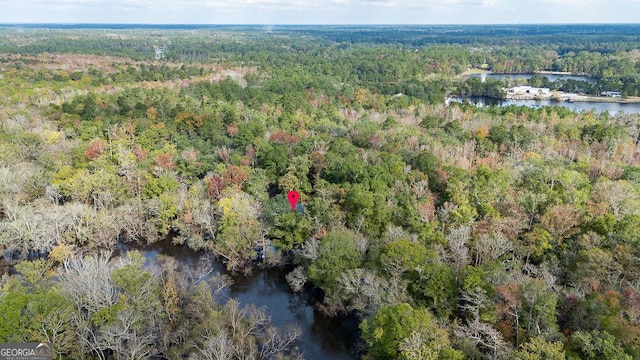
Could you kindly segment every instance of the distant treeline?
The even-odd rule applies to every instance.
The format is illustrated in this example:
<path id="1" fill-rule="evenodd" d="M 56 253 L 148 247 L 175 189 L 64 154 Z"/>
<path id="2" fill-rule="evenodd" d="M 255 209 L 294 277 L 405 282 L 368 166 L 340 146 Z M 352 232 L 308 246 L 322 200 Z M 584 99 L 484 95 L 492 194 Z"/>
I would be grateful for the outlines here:
<path id="1" fill-rule="evenodd" d="M 640 39 L 638 25 L 604 25 L 416 26 L 279 26 L 268 28 L 261 26 L 216 26 L 196 28 L 186 27 L 192 31 L 181 32 L 179 26 L 120 26 L 102 28 L 99 24 L 79 33 L 72 28 L 60 26 L 57 31 L 49 29 L 33 29 L 20 32 L 8 27 L 1 31 L 0 48 L 7 53 L 36 54 L 55 52 L 118 56 L 138 60 L 152 60 L 155 56 L 154 46 L 163 48 L 163 61 L 211 63 L 258 66 L 265 71 L 296 70 L 304 69 L 316 77 L 326 76 L 338 81 L 374 84 L 381 93 L 417 92 L 401 84 L 408 81 L 425 81 L 431 74 L 449 79 L 471 67 L 479 67 L 502 73 L 527 73 L 545 70 L 562 71 L 588 75 L 599 80 L 595 86 L 571 83 L 562 86 L 590 94 L 606 90 L 622 91 L 623 95 L 634 96 L 640 92 L 640 63 L 636 62 Z M 418 91 L 420 97 L 438 99 L 433 93 L 434 86 L 428 84 L 429 91 Z M 438 92 L 445 91 L 446 86 L 439 86 Z"/>
<path id="2" fill-rule="evenodd" d="M 158 256 L 159 267 L 146 268 L 140 252 L 116 255 L 122 241 L 149 243 L 171 237 L 174 243 L 217 256 L 230 272 L 247 274 L 257 267 L 283 267 L 291 289 L 320 295 L 312 310 L 331 315 L 346 313 L 361 317 L 359 350 L 363 359 L 632 359 L 640 357 L 640 114 L 576 113 L 562 107 L 476 107 L 465 104 L 444 105 L 444 94 L 457 91 L 495 95 L 502 91 L 503 83 L 461 77 L 470 66 L 512 73 L 558 68 L 586 74 L 624 89 L 626 96 L 637 92 L 638 54 L 632 41 L 611 52 L 626 34 L 602 34 L 532 35 L 448 34 L 470 42 L 414 46 L 418 28 L 371 27 L 336 29 L 331 27 L 276 27 L 273 32 L 196 30 L 30 31 L 0 31 L 0 199 L 0 264 L 19 261 L 0 280 L 0 342 L 51 341 L 56 358 L 85 359 L 158 358 L 297 359 L 296 330 L 274 329 L 265 310 L 219 299 L 226 287 L 224 279 L 207 279 L 213 265 L 204 259 L 193 269 L 181 269 L 174 258 Z M 285 194 L 296 188 L 305 212 L 291 211 Z M 336 41 L 302 31 L 326 31 L 362 42 Z M 375 43 L 357 32 L 387 34 L 398 42 Z M 155 59 L 154 45 L 164 48 L 165 59 Z M 531 84 L 548 85 L 544 77 L 534 77 Z M 565 52 L 567 43 L 586 51 Z"/>

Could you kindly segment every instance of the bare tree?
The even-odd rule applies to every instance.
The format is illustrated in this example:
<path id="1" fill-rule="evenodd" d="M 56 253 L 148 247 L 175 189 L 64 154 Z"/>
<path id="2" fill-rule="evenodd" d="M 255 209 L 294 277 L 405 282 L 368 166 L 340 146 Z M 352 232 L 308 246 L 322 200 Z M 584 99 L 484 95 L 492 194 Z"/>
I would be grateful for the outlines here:
<path id="1" fill-rule="evenodd" d="M 198 263 L 195 267 L 190 267 L 187 271 L 187 275 L 190 282 L 196 284 L 208 278 L 214 272 L 213 264 L 212 260 L 210 256 L 200 256 Z"/>
<path id="2" fill-rule="evenodd" d="M 139 324 L 147 321 L 142 313 L 135 311 L 135 309 L 126 309 L 117 314 L 115 322 L 102 327 L 99 332 L 99 344 L 102 349 L 109 349 L 113 350 L 118 359 L 126 359 L 133 360 L 149 358 L 157 354 L 158 350 L 153 346 L 155 337 L 148 327 L 143 326 L 141 331 Z"/>
<path id="3" fill-rule="evenodd" d="M 560 243 L 566 238 L 574 234 L 576 230 L 575 228 L 579 223 L 579 210 L 576 206 L 569 204 L 564 204 L 560 205 L 555 205 L 549 208 L 545 214 L 541 217 L 540 222 L 552 235 Z"/>
<path id="4" fill-rule="evenodd" d="M 314 238 L 310 238 L 310 239 L 303 243 L 302 248 L 296 253 L 301 257 L 306 260 L 313 262 L 315 260 L 319 257 L 319 248 L 320 244 L 318 240 Z"/>
<path id="5" fill-rule="evenodd" d="M 145 220 L 141 210 L 143 206 L 140 201 L 136 199 L 130 203 L 125 204 L 111 211 L 114 223 L 118 224 L 118 235 L 124 234 L 128 240 L 137 240 L 144 237 L 145 227 Z"/>
<path id="6" fill-rule="evenodd" d="M 302 332 L 298 326 L 290 326 L 283 330 L 280 330 L 273 327 L 268 327 L 264 333 L 260 336 L 261 342 L 261 348 L 259 356 L 260 358 L 265 360 L 274 358 L 277 354 L 289 352 L 291 351 L 291 345 L 301 336 Z"/>
<path id="7" fill-rule="evenodd" d="M 65 221 L 64 212 L 57 206 L 55 206 L 41 199 L 35 201 L 28 205 L 20 205 L 11 201 L 4 202 L 5 221 L 0 222 L 0 243 L 10 248 L 19 249 L 23 251 L 32 250 L 49 251 L 52 247 L 58 243 L 61 235 L 60 229 L 58 224 Z"/>
<path id="8" fill-rule="evenodd" d="M 119 293 L 115 286 L 111 283 L 111 274 L 112 268 L 108 261 L 112 253 L 104 252 L 97 256 L 82 258 L 78 258 L 70 262 L 66 271 L 61 274 L 61 282 L 66 296 L 74 302 L 80 310 L 85 310 L 91 313 L 94 313 L 103 308 L 115 305 L 118 301 Z"/>
<path id="9" fill-rule="evenodd" d="M 340 286 L 340 291 L 346 300 L 348 310 L 354 310 L 369 313 L 373 313 L 384 305 L 397 303 L 401 301 L 405 298 L 404 284 L 396 283 L 390 283 L 384 278 L 379 277 L 373 270 L 359 268 L 346 271 L 338 279 Z"/>
<path id="10" fill-rule="evenodd" d="M 428 186 L 428 182 L 425 180 L 419 180 L 414 182 L 411 185 L 412 192 L 416 194 L 417 199 L 421 199 L 431 194 Z"/>
<path id="11" fill-rule="evenodd" d="M 459 273 L 469 262 L 469 251 L 467 244 L 471 237 L 471 226 L 462 226 L 451 229 L 449 233 L 446 237 L 448 241 L 449 249 L 451 252 L 451 259 L 453 262 Z"/>
<path id="12" fill-rule="evenodd" d="M 75 326 L 76 330 L 76 334 L 78 339 L 82 340 L 83 348 L 81 352 L 82 354 L 86 353 L 84 346 L 85 346 L 94 354 L 97 359 L 102 360 L 106 360 L 106 355 L 103 348 L 102 348 L 98 338 L 97 329 L 94 328 L 90 322 L 84 319 L 75 316 L 72 320 Z"/>
<path id="13" fill-rule="evenodd" d="M 481 235 L 476 243 L 475 242 L 476 257 L 475 265 L 477 266 L 495 261 L 504 255 L 514 250 L 514 245 L 503 233 L 498 231 L 499 232 L 493 232 Z"/>
<path id="14" fill-rule="evenodd" d="M 189 355 L 189 360 L 229 360 L 233 359 L 238 350 L 235 345 L 232 338 L 225 332 L 219 332 L 214 335 L 207 335 L 201 347 L 194 343 L 196 350 Z"/>
<path id="15" fill-rule="evenodd" d="M 110 252 L 103 252 L 98 255 L 71 260 L 67 268 L 61 274 L 61 285 L 65 295 L 75 303 L 79 311 L 74 321 L 77 335 L 92 353 L 102 360 L 107 356 L 107 351 L 112 351 L 115 359 L 139 359 L 153 357 L 160 352 L 157 346 L 161 331 L 161 315 L 162 303 L 158 294 L 159 286 L 158 275 L 151 274 L 141 269 L 143 257 L 138 253 L 117 258 L 112 260 Z M 116 310 L 110 313 L 108 321 L 98 321 L 94 315 L 103 309 Z M 125 279 L 136 280 L 136 287 L 124 285 Z"/>
<path id="16" fill-rule="evenodd" d="M 50 185 L 45 188 L 45 199 L 46 199 L 57 205 L 60 204 L 63 198 L 63 195 L 57 185 Z"/>
<path id="17" fill-rule="evenodd" d="M 460 299 L 460 308 L 465 312 L 471 315 L 472 319 L 475 321 L 479 321 L 480 317 L 480 312 L 492 304 L 488 296 L 487 291 L 482 288 L 478 286 L 476 286 L 469 290 L 463 290 Z"/>
<path id="18" fill-rule="evenodd" d="M 194 224 L 196 224 L 202 229 L 210 234 L 215 234 L 217 225 L 216 218 L 216 211 L 215 207 L 211 203 L 211 201 L 205 201 L 203 196 L 196 199 L 192 199 L 194 202 L 192 214 Z"/>
<path id="19" fill-rule="evenodd" d="M 594 186 L 593 197 L 596 202 L 607 203 L 610 205 L 614 216 L 618 219 L 627 214 L 637 214 L 640 210 L 640 202 L 639 195 L 632 185 L 629 182 L 622 180 L 610 181 L 599 182 Z"/>
<path id="20" fill-rule="evenodd" d="M 256 357 L 258 353 L 258 349 L 255 337 L 268 326 L 270 319 L 267 315 L 265 309 L 255 307 L 254 305 L 250 305 L 240 308 L 238 300 L 230 299 L 224 307 L 226 318 L 230 328 L 231 336 L 242 355 L 241 358 L 252 359 Z"/>
<path id="21" fill-rule="evenodd" d="M 499 331 L 491 326 L 492 325 L 477 320 L 475 320 L 465 326 L 458 325 L 454 330 L 454 335 L 464 341 L 470 341 L 475 346 L 479 347 L 483 352 L 485 358 L 494 360 L 499 359 L 506 359 L 510 358 L 511 350 L 508 345 L 508 343 L 504 341 Z"/>

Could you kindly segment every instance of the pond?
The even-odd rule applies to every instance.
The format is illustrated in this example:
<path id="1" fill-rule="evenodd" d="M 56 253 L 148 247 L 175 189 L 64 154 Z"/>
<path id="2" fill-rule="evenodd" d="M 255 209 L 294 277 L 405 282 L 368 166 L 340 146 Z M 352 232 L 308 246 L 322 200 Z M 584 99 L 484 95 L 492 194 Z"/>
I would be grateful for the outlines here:
<path id="1" fill-rule="evenodd" d="M 315 309 L 314 304 L 318 301 L 317 296 L 308 292 L 292 293 L 285 278 L 286 272 L 282 270 L 271 269 L 265 270 L 255 269 L 251 276 L 231 275 L 233 282 L 229 290 L 229 296 L 240 301 L 241 305 L 253 304 L 258 307 L 266 306 L 273 325 L 283 328 L 289 325 L 295 324 L 301 329 L 302 334 L 297 343 L 298 348 L 304 359 L 310 360 L 357 359 L 353 347 L 358 340 L 358 319 L 352 316 L 330 317 L 324 315 Z M 189 266 L 196 266 L 204 253 L 192 251 L 185 246 L 173 245 L 169 239 L 151 244 L 131 245 L 120 246 L 122 250 L 138 249 L 147 259 L 147 267 L 156 264 L 158 255 L 172 256 L 179 264 Z M 214 260 L 214 275 L 229 274 L 221 263 Z"/>
<path id="2" fill-rule="evenodd" d="M 313 305 L 316 301 L 312 295 L 307 293 L 292 293 L 285 279 L 286 272 L 278 270 L 255 270 L 253 275 L 248 277 L 238 276 L 233 277 L 234 282 L 231 288 L 231 297 L 237 298 L 242 304 L 254 304 L 259 307 L 266 306 L 275 326 L 282 327 L 292 324 L 296 324 L 302 329 L 302 335 L 298 345 L 301 353 L 305 359 L 316 359 L 320 360 L 337 359 L 356 359 L 355 355 L 352 354 L 351 347 L 358 339 L 357 332 L 358 320 L 352 317 L 328 317 L 315 310 Z"/>

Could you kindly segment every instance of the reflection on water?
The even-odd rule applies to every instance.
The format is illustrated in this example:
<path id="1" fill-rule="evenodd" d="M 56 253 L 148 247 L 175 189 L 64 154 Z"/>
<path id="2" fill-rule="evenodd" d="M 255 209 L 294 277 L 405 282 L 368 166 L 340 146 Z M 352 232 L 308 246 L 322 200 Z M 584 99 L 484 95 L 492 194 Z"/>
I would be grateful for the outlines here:
<path id="1" fill-rule="evenodd" d="M 176 260 L 181 266 L 195 266 L 203 255 L 205 253 L 193 251 L 185 245 L 185 246 L 174 245 L 169 238 L 165 240 L 149 244 L 137 244 L 133 245 L 132 243 L 118 244 L 120 250 L 128 251 L 129 250 L 140 250 L 147 260 L 147 265 L 153 265 L 157 264 L 157 255 L 163 255 L 170 256 Z M 224 268 L 220 263 L 216 269 L 218 273 Z"/>
<path id="2" fill-rule="evenodd" d="M 315 300 L 308 294 L 295 294 L 291 292 L 285 278 L 286 272 L 279 270 L 265 270 L 263 271 L 256 271 L 250 277 L 234 277 L 234 283 L 231 287 L 231 296 L 240 300 L 242 304 L 254 304 L 259 307 L 266 306 L 272 319 L 273 324 L 279 327 L 295 324 L 301 328 L 302 336 L 298 343 L 300 351 L 305 359 L 354 359 L 350 346 L 357 341 L 357 320 L 350 317 L 342 318 L 329 318 L 314 310 L 313 305 Z"/>
<path id="3" fill-rule="evenodd" d="M 483 82 L 487 79 L 499 80 L 503 80 L 507 79 L 516 82 L 525 82 L 535 74 L 510 74 L 481 73 L 477 74 L 472 74 L 467 77 L 477 77 L 481 78 Z M 583 81 L 592 82 L 596 80 L 590 77 L 577 75 L 544 74 L 539 74 L 549 79 L 549 81 L 554 82 L 558 80 L 568 80 Z"/>
<path id="4" fill-rule="evenodd" d="M 640 114 L 640 103 L 609 103 L 587 102 L 560 102 L 545 100 L 525 100 L 503 99 L 498 99 L 486 97 L 450 97 L 447 102 L 469 103 L 478 106 L 509 106 L 511 105 L 538 108 L 544 106 L 561 106 L 577 112 L 585 111 L 608 112 L 613 115 L 619 112 Z"/>
<path id="5" fill-rule="evenodd" d="M 358 339 L 358 320 L 352 317 L 338 317 L 332 318 L 324 316 L 315 310 L 313 306 L 316 300 L 310 293 L 292 293 L 285 279 L 286 272 L 279 270 L 256 270 L 253 274 L 247 277 L 241 276 L 232 276 L 233 282 L 230 288 L 229 296 L 239 300 L 242 305 L 253 304 L 258 307 L 266 307 L 273 325 L 282 328 L 292 325 L 297 325 L 303 333 L 297 343 L 298 349 L 305 359 L 311 360 L 356 359 L 352 348 Z M 173 245 L 169 239 L 151 244 L 137 245 L 121 245 L 120 250 L 138 249 L 147 259 L 147 266 L 153 266 L 158 264 L 157 255 L 172 256 L 180 265 L 191 266 L 197 266 L 202 256 L 206 256 L 201 252 L 195 252 L 184 246 Z M 214 261 L 214 274 L 228 274 L 221 263 Z"/>

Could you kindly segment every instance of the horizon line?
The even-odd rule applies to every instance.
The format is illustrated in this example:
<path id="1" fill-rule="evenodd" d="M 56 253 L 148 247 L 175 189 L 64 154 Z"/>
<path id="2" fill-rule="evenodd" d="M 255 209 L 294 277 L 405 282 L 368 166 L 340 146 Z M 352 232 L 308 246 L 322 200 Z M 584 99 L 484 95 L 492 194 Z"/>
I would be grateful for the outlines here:
<path id="1" fill-rule="evenodd" d="M 516 23 L 158 23 L 132 22 L 128 23 L 108 22 L 0 22 L 0 26 L 15 25 L 46 25 L 69 26 L 94 25 L 121 25 L 132 26 L 136 25 L 159 26 L 506 26 L 529 26 L 533 25 L 538 26 L 573 25 L 577 26 L 584 25 L 640 25 L 640 22 L 538 22 L 524 23 L 520 22 Z"/>

